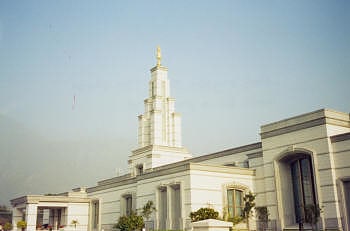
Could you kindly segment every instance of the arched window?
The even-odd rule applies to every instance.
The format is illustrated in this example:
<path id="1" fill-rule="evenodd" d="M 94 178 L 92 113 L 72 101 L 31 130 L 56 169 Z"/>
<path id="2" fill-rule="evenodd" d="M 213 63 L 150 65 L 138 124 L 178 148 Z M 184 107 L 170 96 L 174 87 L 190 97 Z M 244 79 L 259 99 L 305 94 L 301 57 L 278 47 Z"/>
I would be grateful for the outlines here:
<path id="1" fill-rule="evenodd" d="M 315 197 L 314 181 L 312 164 L 311 159 L 309 155 L 300 155 L 298 159 L 294 159 L 294 160 L 290 162 L 290 167 L 292 179 L 293 192 L 294 202 L 295 218 L 297 223 L 303 220 L 305 220 L 305 216 L 304 211 L 305 206 L 312 204 L 314 205 L 316 204 Z"/>

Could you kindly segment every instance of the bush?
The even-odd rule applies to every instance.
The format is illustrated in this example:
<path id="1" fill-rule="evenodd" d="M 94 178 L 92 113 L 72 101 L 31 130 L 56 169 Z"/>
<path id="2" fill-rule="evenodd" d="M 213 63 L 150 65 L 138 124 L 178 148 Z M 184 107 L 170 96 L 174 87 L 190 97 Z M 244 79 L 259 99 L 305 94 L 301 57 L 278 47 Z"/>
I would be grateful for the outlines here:
<path id="1" fill-rule="evenodd" d="M 200 208 L 200 209 L 194 212 L 191 212 L 190 215 L 191 221 L 194 222 L 202 220 L 211 219 L 217 219 L 219 214 L 218 212 L 211 208 Z"/>
<path id="2" fill-rule="evenodd" d="M 241 216 L 235 216 L 233 217 L 228 219 L 228 221 L 232 222 L 234 226 L 235 225 L 240 223 L 245 219 Z"/>
<path id="3" fill-rule="evenodd" d="M 140 230 L 144 227 L 144 221 L 142 216 L 138 216 L 135 212 L 131 212 L 130 216 L 123 216 L 119 218 L 118 223 L 113 227 L 119 229 L 122 231 L 125 231 Z"/>
<path id="4" fill-rule="evenodd" d="M 12 230 L 13 227 L 11 223 L 8 222 L 6 223 L 5 224 L 3 227 L 4 230 L 7 231 Z"/>
<path id="5" fill-rule="evenodd" d="M 27 224 L 26 221 L 21 220 L 23 221 L 18 221 L 17 223 L 17 227 L 22 229 L 26 228 Z"/>

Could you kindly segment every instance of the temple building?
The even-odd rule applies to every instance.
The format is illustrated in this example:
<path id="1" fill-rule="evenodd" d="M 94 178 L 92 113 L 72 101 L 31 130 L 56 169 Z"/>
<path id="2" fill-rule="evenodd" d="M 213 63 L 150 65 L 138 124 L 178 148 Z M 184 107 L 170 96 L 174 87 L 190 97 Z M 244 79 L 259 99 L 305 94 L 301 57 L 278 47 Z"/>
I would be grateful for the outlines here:
<path id="1" fill-rule="evenodd" d="M 343 230 L 350 231 L 350 114 L 326 109 L 322 109 L 261 126 L 261 142 L 254 143 L 193 158 L 182 144 L 181 137 L 181 115 L 175 112 L 175 99 L 171 98 L 167 67 L 162 65 L 160 48 L 157 48 L 157 64 L 150 71 L 148 98 L 144 100 L 145 109 L 143 114 L 138 116 L 138 148 L 132 151 L 128 161 L 129 170 L 127 174 L 100 181 L 93 187 L 75 189 L 71 192 L 56 194 L 52 196 L 29 195 L 11 200 L 13 208 L 13 223 L 23 219 L 27 220 L 27 231 L 33 231 L 45 223 L 51 226 L 53 230 L 110 231 L 120 216 L 128 215 L 133 211 L 140 213 L 144 205 L 151 200 L 157 209 L 146 222 L 146 228 L 152 230 L 191 230 L 190 212 L 195 211 L 203 207 L 211 207 L 219 212 L 221 218 L 226 219 L 242 215 L 244 195 L 249 192 L 256 194 L 256 207 L 266 206 L 269 214 L 268 227 L 273 230 L 298 230 L 298 222 L 305 218 L 304 208 L 308 205 L 318 205 L 323 209 L 317 226 L 322 230 Z M 251 230 L 259 230 L 259 225 L 256 216 L 252 216 L 249 222 Z M 247 226 L 243 222 L 242 229 Z"/>

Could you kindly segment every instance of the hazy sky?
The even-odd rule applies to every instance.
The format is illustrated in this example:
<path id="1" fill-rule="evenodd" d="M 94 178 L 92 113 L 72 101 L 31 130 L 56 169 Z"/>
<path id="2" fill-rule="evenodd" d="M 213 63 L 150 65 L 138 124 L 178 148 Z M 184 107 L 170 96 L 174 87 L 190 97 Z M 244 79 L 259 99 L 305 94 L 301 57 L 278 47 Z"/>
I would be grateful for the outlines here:
<path id="1" fill-rule="evenodd" d="M 115 176 L 115 168 L 127 168 L 127 160 L 137 143 L 137 115 L 143 113 L 143 100 L 147 98 L 150 70 L 156 63 L 155 54 L 156 46 L 161 45 L 163 57 L 162 63 L 169 68 L 171 95 L 176 98 L 176 111 L 182 114 L 183 144 L 196 156 L 218 151 L 259 141 L 259 129 L 261 125 L 322 108 L 329 108 L 346 112 L 350 112 L 350 1 L 234 1 L 27 1 L 1 0 L 0 5 L 0 204 L 9 204 L 8 200 L 27 194 L 63 192 L 78 186 L 93 186 L 99 180 Z M 72 102 L 75 94 L 76 104 L 73 111 Z"/>

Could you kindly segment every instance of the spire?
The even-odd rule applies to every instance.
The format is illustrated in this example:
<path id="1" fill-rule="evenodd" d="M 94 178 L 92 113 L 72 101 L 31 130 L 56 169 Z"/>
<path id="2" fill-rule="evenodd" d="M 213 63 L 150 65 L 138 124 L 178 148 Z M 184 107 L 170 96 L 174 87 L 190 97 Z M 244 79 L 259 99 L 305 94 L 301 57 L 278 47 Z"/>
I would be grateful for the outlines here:
<path id="1" fill-rule="evenodd" d="M 159 45 L 157 47 L 157 56 L 156 54 L 157 62 L 157 67 L 160 67 L 161 65 L 161 49 Z"/>

